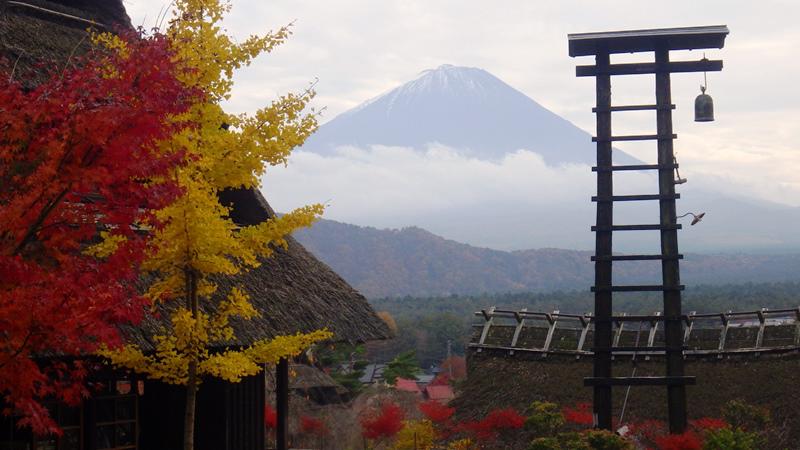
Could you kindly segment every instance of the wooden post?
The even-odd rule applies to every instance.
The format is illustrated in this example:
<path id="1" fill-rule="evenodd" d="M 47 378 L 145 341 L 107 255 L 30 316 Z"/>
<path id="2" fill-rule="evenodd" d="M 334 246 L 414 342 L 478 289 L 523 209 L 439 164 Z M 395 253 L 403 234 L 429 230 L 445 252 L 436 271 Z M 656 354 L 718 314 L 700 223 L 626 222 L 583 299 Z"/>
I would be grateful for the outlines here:
<path id="1" fill-rule="evenodd" d="M 680 283 L 675 192 L 674 170 L 670 166 L 674 160 L 669 59 L 669 49 L 663 45 L 655 50 L 656 75 L 656 91 L 658 148 L 658 164 L 663 166 L 659 171 L 660 218 L 661 230 L 662 276 L 664 288 L 663 296 L 667 377 L 684 377 L 683 340 L 683 330 Z M 687 427 L 686 394 L 684 384 L 667 385 L 669 427 L 671 433 L 683 433 Z"/>
<path id="2" fill-rule="evenodd" d="M 281 358 L 276 366 L 276 404 L 277 418 L 276 441 L 276 450 L 288 450 L 288 414 L 289 380 L 289 364 L 287 358 Z"/>
<path id="3" fill-rule="evenodd" d="M 594 354 L 593 377 L 607 379 L 612 376 L 612 343 L 613 339 L 612 306 L 612 262 L 610 258 L 612 254 L 613 202 L 598 202 L 596 210 L 595 287 L 595 311 Z M 598 49 L 596 56 L 596 64 L 598 73 L 596 77 L 597 193 L 597 198 L 609 198 L 613 197 L 611 123 L 611 80 L 608 70 L 610 63 L 610 52 Z M 608 385 L 595 385 L 593 389 L 593 409 L 596 427 L 612 430 L 612 387 Z"/>

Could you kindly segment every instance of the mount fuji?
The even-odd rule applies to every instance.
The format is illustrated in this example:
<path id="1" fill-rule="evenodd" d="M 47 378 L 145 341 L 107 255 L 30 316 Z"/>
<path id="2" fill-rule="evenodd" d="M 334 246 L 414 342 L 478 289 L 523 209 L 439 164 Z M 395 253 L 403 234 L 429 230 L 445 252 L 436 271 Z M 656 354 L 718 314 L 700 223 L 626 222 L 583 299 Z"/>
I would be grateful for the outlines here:
<path id="1" fill-rule="evenodd" d="M 316 202 L 325 197 L 331 200 L 326 216 L 340 222 L 380 228 L 420 227 L 446 239 L 498 250 L 522 250 L 538 248 L 592 249 L 595 237 L 589 230 L 594 221 L 594 176 L 588 167 L 594 165 L 596 152 L 590 134 L 550 111 L 483 69 L 445 65 L 423 72 L 414 79 L 330 120 L 311 136 L 283 172 L 273 173 L 264 190 L 281 208 Z M 737 195 L 732 187 L 721 183 L 716 190 L 693 183 L 697 175 L 692 175 L 688 184 L 680 185 L 679 214 L 708 212 L 700 226 L 685 226 L 680 235 L 681 250 L 696 253 L 725 252 L 792 253 L 800 250 L 800 234 L 795 231 L 800 219 L 800 208 Z M 658 202 L 631 202 L 614 206 L 615 224 L 648 224 L 658 219 Z M 660 249 L 659 233 L 637 232 L 615 236 L 614 251 L 648 252 Z M 615 194 L 653 193 L 658 181 L 652 173 L 632 173 L 615 178 Z M 635 158 L 615 148 L 614 164 L 641 164 Z"/>
<path id="2" fill-rule="evenodd" d="M 375 145 L 408 147 L 423 150 L 428 144 L 435 143 L 457 149 L 469 156 L 493 161 L 521 149 L 532 151 L 542 156 L 546 164 L 553 166 L 567 164 L 593 164 L 595 156 L 595 148 L 590 135 L 488 72 L 478 68 L 442 65 L 437 68 L 424 71 L 416 78 L 351 110 L 341 114 L 322 126 L 304 145 L 302 149 L 322 154 L 331 154 L 339 146 L 369 147 Z M 618 150 L 614 160 L 621 163 L 635 163 L 636 159 Z"/>

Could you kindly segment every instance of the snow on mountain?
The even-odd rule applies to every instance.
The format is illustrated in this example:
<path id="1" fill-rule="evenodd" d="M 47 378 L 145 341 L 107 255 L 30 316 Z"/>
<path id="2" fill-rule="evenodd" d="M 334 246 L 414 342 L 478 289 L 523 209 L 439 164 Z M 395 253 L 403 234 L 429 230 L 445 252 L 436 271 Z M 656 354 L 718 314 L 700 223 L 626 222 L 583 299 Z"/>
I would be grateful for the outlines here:
<path id="1" fill-rule="evenodd" d="M 368 147 L 372 145 L 403 146 L 423 150 L 431 143 L 442 144 L 477 158 L 496 160 L 509 153 L 522 149 L 533 151 L 540 154 L 548 165 L 560 165 L 572 163 L 593 164 L 595 150 L 589 134 L 555 114 L 485 70 L 477 68 L 442 65 L 435 69 L 423 71 L 418 77 L 333 119 L 324 125 L 308 140 L 302 149 L 323 154 L 330 154 L 338 146 Z M 629 163 L 636 160 L 620 151 L 616 160 Z"/>

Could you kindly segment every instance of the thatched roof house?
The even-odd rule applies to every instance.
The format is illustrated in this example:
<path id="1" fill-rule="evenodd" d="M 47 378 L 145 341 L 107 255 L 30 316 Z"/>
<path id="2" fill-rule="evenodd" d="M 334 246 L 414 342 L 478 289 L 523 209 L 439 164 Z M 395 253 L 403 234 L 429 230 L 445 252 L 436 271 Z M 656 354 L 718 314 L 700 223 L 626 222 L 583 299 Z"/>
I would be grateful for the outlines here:
<path id="1" fill-rule="evenodd" d="M 327 328 L 334 333 L 334 340 L 354 343 L 390 337 L 391 333 L 385 323 L 378 318 L 365 299 L 327 266 L 318 260 L 290 237 L 287 249 L 279 249 L 259 267 L 229 281 L 247 290 L 255 307 L 261 312 L 261 317 L 251 321 L 234 323 L 238 340 L 230 345 L 247 345 L 256 340 L 284 334 Z M 62 423 L 64 436 L 41 438 L 16 430 L 0 416 L 0 447 L 21 448 L 106 449 L 181 448 L 183 391 L 172 386 L 117 374 L 102 382 L 105 389 L 77 409 L 54 405 L 54 418 L 75 421 Z M 67 65 L 71 55 L 78 54 L 88 48 L 87 27 L 111 30 L 132 26 L 121 0 L 0 0 L 0 54 L 14 70 L 14 77 L 31 86 L 42 80 L 41 66 Z M 196 449 L 263 449 L 265 444 L 263 418 L 265 387 L 263 376 L 256 376 L 237 384 L 211 380 L 204 382 L 198 400 Z M 242 225 L 259 223 L 276 215 L 258 190 L 238 189 L 220 194 L 221 200 L 232 207 L 232 218 Z M 159 332 L 168 315 L 150 316 L 138 327 L 125 330 L 127 338 L 145 349 L 152 349 L 152 336 Z"/>

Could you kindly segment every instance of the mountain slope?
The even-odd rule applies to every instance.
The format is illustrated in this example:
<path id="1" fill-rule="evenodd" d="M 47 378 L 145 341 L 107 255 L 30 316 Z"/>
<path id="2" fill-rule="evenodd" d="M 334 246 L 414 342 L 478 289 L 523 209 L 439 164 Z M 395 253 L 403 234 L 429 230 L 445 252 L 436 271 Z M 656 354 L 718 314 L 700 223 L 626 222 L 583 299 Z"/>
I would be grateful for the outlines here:
<path id="1" fill-rule="evenodd" d="M 595 153 L 589 134 L 544 107 L 483 69 L 443 65 L 435 69 L 424 71 L 415 79 L 336 117 L 322 126 L 304 145 L 303 149 L 329 155 L 336 147 L 349 145 L 363 147 L 374 145 L 401 146 L 423 149 L 430 143 L 439 143 L 462 151 L 469 155 L 484 159 L 499 159 L 504 155 L 520 149 L 530 150 L 540 154 L 548 165 L 572 163 L 592 164 Z M 636 161 L 628 155 L 618 152 L 619 161 Z"/>
<path id="2" fill-rule="evenodd" d="M 589 258 L 592 252 L 554 249 L 543 249 L 508 252 L 476 247 L 445 239 L 417 227 L 411 227 L 398 230 L 363 227 L 322 219 L 310 229 L 298 231 L 294 235 L 303 245 L 368 297 L 421 296 L 441 295 L 588 289 L 593 280 L 593 266 Z M 800 255 L 703 255 L 689 254 L 681 264 L 684 284 L 705 284 L 779 281 L 796 280 L 800 265 Z M 614 276 L 616 282 L 655 284 L 660 277 L 658 262 L 616 263 Z"/>

